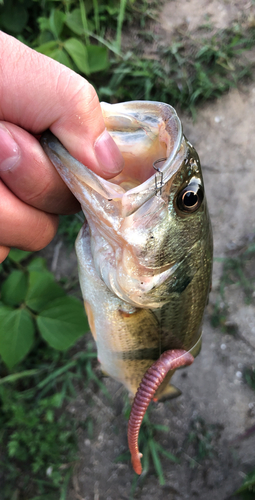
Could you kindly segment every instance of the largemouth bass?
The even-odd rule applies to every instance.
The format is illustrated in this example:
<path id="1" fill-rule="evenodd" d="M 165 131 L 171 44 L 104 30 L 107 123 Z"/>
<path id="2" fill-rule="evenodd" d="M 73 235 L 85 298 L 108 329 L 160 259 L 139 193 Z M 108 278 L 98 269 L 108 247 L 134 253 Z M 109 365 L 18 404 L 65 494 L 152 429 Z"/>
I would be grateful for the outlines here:
<path id="1" fill-rule="evenodd" d="M 81 288 L 92 334 L 97 344 L 98 355 L 103 371 L 122 383 L 135 398 L 129 422 L 129 443 L 134 469 L 141 474 L 140 456 L 137 442 L 139 429 L 143 416 L 152 397 L 157 399 L 176 395 L 178 391 L 168 384 L 175 369 L 183 365 L 191 363 L 200 350 L 202 321 L 210 287 L 212 264 L 212 236 L 199 157 L 195 150 L 183 134 L 181 123 L 174 109 L 169 105 L 157 102 L 134 101 L 120 104 L 101 104 L 106 126 L 122 153 L 125 162 L 123 171 L 110 181 L 104 180 L 73 158 L 51 133 L 46 133 L 42 138 L 42 144 L 47 154 L 63 179 L 80 202 L 87 220 L 79 233 L 76 243 Z"/>

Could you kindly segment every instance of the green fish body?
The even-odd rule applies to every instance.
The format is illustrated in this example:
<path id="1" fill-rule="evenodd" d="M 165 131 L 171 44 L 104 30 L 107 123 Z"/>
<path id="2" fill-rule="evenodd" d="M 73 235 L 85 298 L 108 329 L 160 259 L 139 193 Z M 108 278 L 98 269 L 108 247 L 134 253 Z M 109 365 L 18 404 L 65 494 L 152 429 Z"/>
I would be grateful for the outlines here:
<path id="1" fill-rule="evenodd" d="M 181 123 L 174 109 L 167 104 L 145 101 L 136 101 L 112 105 L 102 103 L 102 109 L 107 129 L 117 144 L 123 155 L 125 163 L 122 173 L 109 181 L 104 180 L 72 157 L 52 134 L 48 133 L 42 138 L 42 145 L 57 170 L 82 205 L 86 220 L 77 238 L 76 249 L 78 259 L 80 283 L 91 330 L 97 344 L 98 355 L 103 371 L 122 383 L 131 394 L 135 394 L 144 374 L 163 352 L 173 349 L 183 349 L 196 356 L 200 350 L 203 313 L 208 300 L 212 268 L 212 234 L 199 158 L 195 150 L 183 135 Z M 158 399 L 176 393 L 168 384 L 174 371 L 170 371 L 155 394 Z"/>

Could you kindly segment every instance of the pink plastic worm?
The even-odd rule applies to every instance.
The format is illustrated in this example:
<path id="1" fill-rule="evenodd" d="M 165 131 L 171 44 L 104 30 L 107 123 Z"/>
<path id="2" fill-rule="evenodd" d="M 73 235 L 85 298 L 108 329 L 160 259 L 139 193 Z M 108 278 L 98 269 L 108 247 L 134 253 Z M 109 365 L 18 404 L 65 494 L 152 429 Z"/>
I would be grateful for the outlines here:
<path id="1" fill-rule="evenodd" d="M 138 436 L 142 421 L 150 402 L 152 399 L 156 391 L 169 371 L 185 365 L 191 365 L 195 358 L 187 351 L 180 349 L 172 349 L 164 352 L 160 357 L 146 372 L 140 384 L 134 399 L 128 424 L 128 441 L 131 458 L 134 471 L 140 475 L 142 471 L 141 460 L 142 455 L 139 451 L 138 446 Z"/>

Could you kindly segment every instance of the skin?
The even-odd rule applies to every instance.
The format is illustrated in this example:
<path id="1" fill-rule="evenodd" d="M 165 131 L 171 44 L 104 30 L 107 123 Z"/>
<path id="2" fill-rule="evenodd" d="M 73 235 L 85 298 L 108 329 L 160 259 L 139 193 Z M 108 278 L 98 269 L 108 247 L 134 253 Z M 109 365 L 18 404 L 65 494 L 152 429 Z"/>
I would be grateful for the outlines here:
<path id="1" fill-rule="evenodd" d="M 58 214 L 70 214 L 80 210 L 79 204 L 66 186 L 45 154 L 36 137 L 49 128 L 74 157 L 105 179 L 111 178 L 119 173 L 123 166 L 123 159 L 116 145 L 106 130 L 97 95 L 93 87 L 83 78 L 64 66 L 32 50 L 8 35 L 0 32 L 0 208 L 0 263 L 6 258 L 11 247 L 34 251 L 40 250 L 50 242 L 56 233 L 58 222 Z"/>

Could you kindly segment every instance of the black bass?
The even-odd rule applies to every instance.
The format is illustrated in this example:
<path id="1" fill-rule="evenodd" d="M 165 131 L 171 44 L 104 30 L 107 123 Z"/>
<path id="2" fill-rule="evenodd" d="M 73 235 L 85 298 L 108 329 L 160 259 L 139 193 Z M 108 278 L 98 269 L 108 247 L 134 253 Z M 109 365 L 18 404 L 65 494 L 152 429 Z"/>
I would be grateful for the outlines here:
<path id="1" fill-rule="evenodd" d="M 98 355 L 103 371 L 122 383 L 135 398 L 130 416 L 128 436 L 133 465 L 136 472 L 141 473 L 140 455 L 137 442 L 139 430 L 143 416 L 152 397 L 156 399 L 177 395 L 178 390 L 168 384 L 175 368 L 191 363 L 200 350 L 202 321 L 210 287 L 212 266 L 212 234 L 199 158 L 195 150 L 183 135 L 181 123 L 174 109 L 169 105 L 158 102 L 135 101 L 118 104 L 101 104 L 106 127 L 121 151 L 125 161 L 123 172 L 108 182 L 74 159 L 51 133 L 43 134 L 42 144 L 47 154 L 68 186 L 80 202 L 87 219 L 76 240 L 76 250 L 78 259 L 80 283 L 91 330 L 97 344 Z"/>

